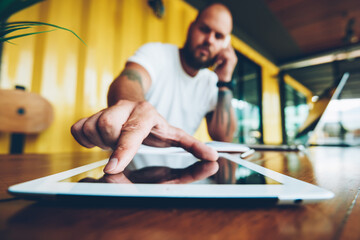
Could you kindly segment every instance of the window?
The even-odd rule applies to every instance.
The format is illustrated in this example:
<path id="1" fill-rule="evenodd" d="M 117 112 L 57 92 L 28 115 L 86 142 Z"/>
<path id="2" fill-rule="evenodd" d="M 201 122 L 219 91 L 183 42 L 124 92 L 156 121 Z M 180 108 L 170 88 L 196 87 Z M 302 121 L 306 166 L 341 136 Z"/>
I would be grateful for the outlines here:
<path id="1" fill-rule="evenodd" d="M 285 137 L 284 142 L 288 144 L 294 144 L 296 135 L 299 129 L 305 121 L 309 113 L 309 108 L 307 104 L 307 100 L 305 95 L 300 92 L 296 90 L 288 84 L 284 83 L 284 114 L 284 123 L 285 127 L 284 131 L 285 133 Z"/>
<path id="2" fill-rule="evenodd" d="M 233 92 L 234 96 L 232 103 L 238 120 L 237 125 L 237 131 L 235 135 L 234 142 L 250 144 L 263 143 L 262 116 L 262 104 L 261 106 L 262 98 L 261 71 L 261 67 L 238 52 L 236 52 L 238 59 L 238 63 L 234 71 L 233 78 L 234 84 L 234 88 Z"/>

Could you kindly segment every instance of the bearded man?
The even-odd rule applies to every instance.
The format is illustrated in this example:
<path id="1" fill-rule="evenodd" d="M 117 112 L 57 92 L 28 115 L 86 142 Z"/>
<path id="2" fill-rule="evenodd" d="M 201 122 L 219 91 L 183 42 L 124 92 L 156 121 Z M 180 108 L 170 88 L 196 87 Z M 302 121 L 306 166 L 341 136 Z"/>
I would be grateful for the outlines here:
<path id="1" fill-rule="evenodd" d="M 154 43 L 149 43 L 142 46 L 127 62 L 125 68 L 110 86 L 108 94 L 108 107 L 89 117 L 81 119 L 72 126 L 71 131 L 75 139 L 82 145 L 89 148 L 96 146 L 105 149 L 112 149 L 113 153 L 104 169 L 104 173 L 113 174 L 122 172 L 132 159 L 141 144 L 159 147 L 176 146 L 181 147 L 203 160 L 216 161 L 218 157 L 217 152 L 191 136 L 196 131 L 202 119 L 206 117 L 209 135 L 216 141 L 231 141 L 236 127 L 236 120 L 231 104 L 232 94 L 229 83 L 237 62 L 237 57 L 229 42 L 232 29 L 232 15 L 227 7 L 219 3 L 215 3 L 208 6 L 201 11 L 189 28 L 186 42 L 181 50 L 172 44 Z M 213 65 L 214 71 L 208 70 Z"/>

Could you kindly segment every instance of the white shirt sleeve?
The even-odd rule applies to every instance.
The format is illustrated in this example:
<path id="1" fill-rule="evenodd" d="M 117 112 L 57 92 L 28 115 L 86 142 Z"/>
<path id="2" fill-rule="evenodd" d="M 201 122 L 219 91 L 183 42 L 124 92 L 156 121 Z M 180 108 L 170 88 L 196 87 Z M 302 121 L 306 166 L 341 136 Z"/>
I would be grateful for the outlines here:
<path id="1" fill-rule="evenodd" d="M 128 60 L 128 62 L 133 62 L 138 64 L 145 68 L 148 73 L 149 73 L 152 83 L 158 79 L 158 75 L 163 65 L 163 62 L 165 58 L 163 49 L 161 43 L 147 43 L 138 49 L 133 56 L 131 56 Z"/>

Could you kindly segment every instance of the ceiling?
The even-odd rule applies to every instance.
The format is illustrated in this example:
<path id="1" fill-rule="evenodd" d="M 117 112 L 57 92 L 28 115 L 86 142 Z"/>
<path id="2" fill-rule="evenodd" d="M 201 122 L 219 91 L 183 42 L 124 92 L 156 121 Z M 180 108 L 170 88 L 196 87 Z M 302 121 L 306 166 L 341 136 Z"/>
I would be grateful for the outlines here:
<path id="1" fill-rule="evenodd" d="M 304 85 L 312 91 L 314 95 L 320 95 L 327 88 L 339 81 L 344 72 L 349 72 L 350 76 L 339 98 L 360 98 L 360 0 L 234 0 L 221 0 L 232 12 L 234 20 L 234 34 Z M 213 0 L 185 0 L 199 10 Z"/>

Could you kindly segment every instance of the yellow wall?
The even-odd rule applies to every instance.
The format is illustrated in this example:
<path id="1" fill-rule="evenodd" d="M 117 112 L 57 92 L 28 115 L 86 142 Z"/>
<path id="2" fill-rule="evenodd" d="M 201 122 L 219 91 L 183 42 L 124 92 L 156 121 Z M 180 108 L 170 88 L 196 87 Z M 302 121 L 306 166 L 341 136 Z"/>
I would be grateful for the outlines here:
<path id="1" fill-rule="evenodd" d="M 28 91 L 37 93 L 49 100 L 55 109 L 55 120 L 51 127 L 39 135 L 27 136 L 25 152 L 30 153 L 88 151 L 73 140 L 69 130 L 71 125 L 82 117 L 87 116 L 106 106 L 106 99 L 107 89 L 112 80 L 119 74 L 125 63 L 127 58 L 133 54 L 138 47 L 147 42 L 154 41 L 168 42 L 181 46 L 184 42 L 189 24 L 195 18 L 197 11 L 186 3 L 180 0 L 164 0 L 166 12 L 163 19 L 157 19 L 147 4 L 147 0 L 48 0 L 23 11 L 12 17 L 9 21 L 41 21 L 59 25 L 74 30 L 86 42 L 86 46 L 70 33 L 59 30 L 44 34 L 13 40 L 13 44 L 5 43 L 4 47 L 1 72 L 0 87 L 13 89 L 15 85 L 24 85 Z M 263 83 L 263 99 L 264 139 L 266 143 L 281 143 L 280 103 L 277 79 L 278 68 L 234 36 L 232 42 L 235 48 L 262 67 Z M 9 134 L 0 133 L 0 153 L 7 153 L 9 144 Z M 209 139 L 203 124 L 200 130 L 195 135 L 200 139 Z"/>

